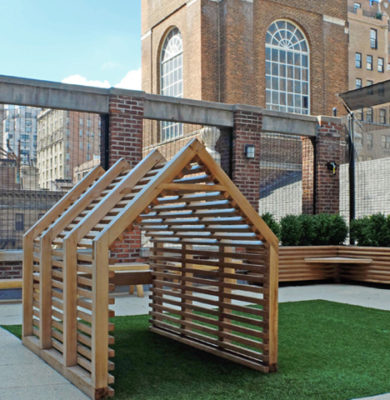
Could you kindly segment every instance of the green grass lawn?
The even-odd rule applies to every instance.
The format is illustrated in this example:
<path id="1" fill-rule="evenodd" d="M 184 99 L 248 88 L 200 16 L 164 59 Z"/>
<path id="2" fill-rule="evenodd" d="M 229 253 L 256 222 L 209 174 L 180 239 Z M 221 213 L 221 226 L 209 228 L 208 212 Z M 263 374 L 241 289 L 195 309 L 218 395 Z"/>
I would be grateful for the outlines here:
<path id="1" fill-rule="evenodd" d="M 207 399 L 240 400 L 325 399 L 329 400 L 348 399 L 390 392 L 390 312 L 324 301 L 307 301 L 281 304 L 279 328 L 279 372 L 267 375 L 224 360 L 152 333 L 148 331 L 148 316 L 115 317 L 116 355 L 115 359 L 116 399 L 149 400 L 179 400 Z M 5 327 L 15 334 L 20 335 L 20 326 Z"/>

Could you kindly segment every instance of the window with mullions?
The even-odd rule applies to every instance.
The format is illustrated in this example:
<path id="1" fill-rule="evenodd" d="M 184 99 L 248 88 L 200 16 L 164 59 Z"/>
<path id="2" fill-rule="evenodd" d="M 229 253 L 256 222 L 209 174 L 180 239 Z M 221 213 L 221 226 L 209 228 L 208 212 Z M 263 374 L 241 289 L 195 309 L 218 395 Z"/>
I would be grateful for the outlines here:
<path id="1" fill-rule="evenodd" d="M 307 42 L 303 34 L 298 27 L 289 21 L 283 20 L 278 20 L 271 24 L 266 35 L 266 106 L 268 109 L 301 114 L 309 114 L 310 110 L 309 60 L 309 50 Z"/>
<path id="2" fill-rule="evenodd" d="M 370 29 L 370 48 L 373 49 L 377 49 L 377 30 L 375 29 Z"/>
<path id="3" fill-rule="evenodd" d="M 361 68 L 362 66 L 362 54 L 360 52 L 356 52 L 355 55 L 355 67 L 357 68 Z"/>
<path id="4" fill-rule="evenodd" d="M 183 51 L 182 38 L 180 32 L 177 28 L 173 28 L 168 34 L 164 42 L 161 53 L 160 62 L 160 93 L 165 96 L 182 97 L 183 95 Z M 173 122 L 165 121 L 161 123 L 161 141 L 166 141 L 182 135 L 183 131 L 183 125 Z"/>
<path id="5" fill-rule="evenodd" d="M 386 124 L 386 109 L 380 109 L 379 112 L 379 123 L 382 124 Z"/>
<path id="6" fill-rule="evenodd" d="M 373 56 L 371 55 L 367 55 L 366 60 L 366 69 L 369 70 L 373 70 Z"/>
<path id="7" fill-rule="evenodd" d="M 371 108 L 367 108 L 366 115 L 366 121 L 372 123 L 373 121 L 373 109 Z"/>
<path id="8" fill-rule="evenodd" d="M 384 58 L 378 57 L 378 72 L 379 72 L 383 73 L 384 71 Z"/>

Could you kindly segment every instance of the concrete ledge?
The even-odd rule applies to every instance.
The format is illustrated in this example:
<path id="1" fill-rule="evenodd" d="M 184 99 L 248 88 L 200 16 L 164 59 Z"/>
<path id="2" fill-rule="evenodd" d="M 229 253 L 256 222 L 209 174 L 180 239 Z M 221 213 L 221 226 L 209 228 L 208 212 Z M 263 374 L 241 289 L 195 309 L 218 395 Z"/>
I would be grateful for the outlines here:
<path id="1" fill-rule="evenodd" d="M 308 116 L 268 110 L 256 106 L 237 104 L 228 104 L 164 96 L 126 89 L 112 88 L 108 89 L 46 81 L 0 75 L 0 103 L 31 106 L 108 114 L 110 96 L 114 95 L 135 97 L 144 99 L 144 117 L 148 119 L 162 120 L 228 128 L 233 128 L 233 113 L 238 111 L 259 113 L 263 115 L 263 132 L 281 133 L 302 136 L 315 136 L 319 121 L 330 122 L 339 122 L 339 118 Z"/>
<path id="2" fill-rule="evenodd" d="M 22 261 L 23 259 L 23 250 L 0 250 L 0 262 L 9 262 Z"/>
<path id="3" fill-rule="evenodd" d="M 0 78 L 0 103 L 31 106 L 47 108 L 65 109 L 69 110 L 99 113 L 108 113 L 109 90 L 92 87 L 77 85 L 73 85 L 47 81 L 13 77 L 1 75 Z"/>

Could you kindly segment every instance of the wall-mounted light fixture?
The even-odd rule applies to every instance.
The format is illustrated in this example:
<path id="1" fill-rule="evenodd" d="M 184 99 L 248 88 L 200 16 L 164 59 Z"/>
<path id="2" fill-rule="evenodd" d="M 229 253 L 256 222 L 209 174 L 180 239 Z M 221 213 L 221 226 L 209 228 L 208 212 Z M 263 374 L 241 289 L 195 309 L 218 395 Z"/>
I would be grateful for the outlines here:
<path id="1" fill-rule="evenodd" d="M 244 150 L 245 157 L 248 159 L 252 159 L 255 158 L 255 146 L 252 144 L 246 144 Z"/>
<path id="2" fill-rule="evenodd" d="M 337 162 L 331 161 L 326 164 L 326 165 L 328 169 L 328 170 L 332 171 L 333 176 L 334 175 L 336 174 L 336 170 L 338 166 Z"/>

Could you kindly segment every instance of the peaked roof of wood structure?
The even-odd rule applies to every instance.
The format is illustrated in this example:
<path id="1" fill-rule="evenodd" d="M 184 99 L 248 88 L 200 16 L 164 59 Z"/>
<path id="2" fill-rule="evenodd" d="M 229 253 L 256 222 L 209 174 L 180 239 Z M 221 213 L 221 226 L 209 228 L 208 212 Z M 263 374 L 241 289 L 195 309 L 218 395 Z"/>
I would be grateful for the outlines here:
<path id="1" fill-rule="evenodd" d="M 121 233 L 134 223 L 139 223 L 143 220 L 147 220 L 151 212 L 155 214 L 164 211 L 163 203 L 182 202 L 181 206 L 176 207 L 177 214 L 173 214 L 174 208 L 166 207 L 167 218 L 180 218 L 185 210 L 189 209 L 194 217 L 208 217 L 200 211 L 196 212 L 196 208 L 204 208 L 210 210 L 210 216 L 221 208 L 235 209 L 243 218 L 243 223 L 248 224 L 248 229 L 252 234 L 248 239 L 262 241 L 276 248 L 278 247 L 278 239 L 240 191 L 222 169 L 209 154 L 202 143 L 195 139 L 190 142 L 171 160 L 165 163 L 149 182 L 143 186 L 120 212 L 95 236 L 94 241 L 106 239 L 110 245 L 116 240 Z M 214 240 L 221 240 L 232 245 L 239 245 L 239 240 L 233 240 L 229 241 L 228 237 L 218 238 L 214 236 Z M 219 218 L 219 222 L 227 226 L 234 221 L 230 220 L 223 221 L 223 211 Z M 168 195 L 180 197 L 175 199 L 168 196 L 161 202 L 159 198 Z M 190 194 L 204 193 L 203 197 L 198 195 L 190 196 Z M 245 235 L 240 239 L 245 241 Z"/>

